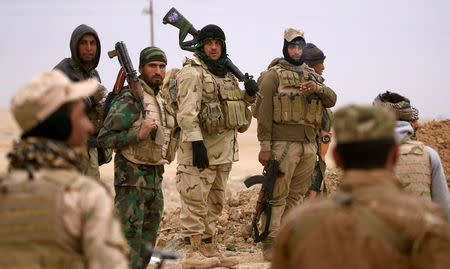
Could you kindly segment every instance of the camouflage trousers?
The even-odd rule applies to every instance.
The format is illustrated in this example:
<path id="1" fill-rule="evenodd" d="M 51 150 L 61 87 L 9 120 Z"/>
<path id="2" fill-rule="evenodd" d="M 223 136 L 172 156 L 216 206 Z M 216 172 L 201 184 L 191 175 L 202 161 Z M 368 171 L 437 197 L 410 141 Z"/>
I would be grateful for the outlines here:
<path id="1" fill-rule="evenodd" d="M 280 170 L 284 173 L 284 177 L 280 177 L 276 179 L 273 196 L 273 200 L 272 213 L 270 221 L 268 237 L 276 237 L 278 231 L 280 227 L 282 219 L 286 216 L 289 211 L 298 204 L 302 196 L 304 196 L 311 184 L 313 171 L 315 166 L 317 147 L 315 143 L 288 142 L 286 141 L 274 141 L 272 145 L 272 154 L 276 156 L 277 160 L 281 160 L 280 166 Z M 263 213 L 262 218 L 261 227 L 263 231 L 266 224 L 266 217 Z"/>
<path id="2" fill-rule="evenodd" d="M 121 220 L 123 231 L 130 247 L 130 260 L 131 268 L 146 268 L 150 258 L 145 252 L 145 245 L 151 244 L 154 247 L 156 243 L 157 233 L 163 213 L 164 201 L 161 186 L 162 182 L 163 166 L 139 165 L 126 160 L 119 152 L 115 158 L 115 206 Z"/>
<path id="3" fill-rule="evenodd" d="M 228 163 L 229 164 L 211 165 L 205 169 L 200 169 L 190 165 L 177 165 L 176 185 L 177 189 L 180 194 L 181 204 L 180 222 L 182 229 L 182 237 L 190 237 L 196 235 L 202 235 L 203 238 L 210 238 L 214 236 L 216 232 L 216 223 L 221 214 L 225 200 L 225 190 L 229 174 L 231 170 L 232 164 Z"/>

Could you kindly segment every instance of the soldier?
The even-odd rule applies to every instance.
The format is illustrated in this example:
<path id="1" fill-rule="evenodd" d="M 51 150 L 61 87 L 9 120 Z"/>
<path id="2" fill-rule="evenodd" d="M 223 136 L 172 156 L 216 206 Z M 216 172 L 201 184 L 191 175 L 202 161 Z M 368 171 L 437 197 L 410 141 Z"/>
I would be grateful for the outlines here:
<path id="1" fill-rule="evenodd" d="M 450 263 L 450 227 L 444 209 L 431 202 L 417 199 L 401 192 L 398 182 L 392 175 L 394 165 L 397 159 L 398 147 L 394 138 L 395 117 L 392 112 L 380 107 L 351 105 L 336 111 L 334 115 L 334 127 L 337 145 L 332 152 L 337 166 L 344 169 L 343 183 L 332 198 L 324 200 L 311 200 L 291 211 L 280 230 L 274 248 L 272 268 L 448 268 Z"/>
<path id="2" fill-rule="evenodd" d="M 280 169 L 284 174 L 284 178 L 277 178 L 273 196 L 273 204 L 268 237 L 262 241 L 263 255 L 266 260 L 270 260 L 273 240 L 280 226 L 281 221 L 288 210 L 296 205 L 301 197 L 305 195 L 311 183 L 312 173 L 315 166 L 317 148 L 315 140 L 321 123 L 323 109 L 334 106 L 336 99 L 336 94 L 321 82 L 321 77 L 305 64 L 302 57 L 305 44 L 303 31 L 291 28 L 287 28 L 284 34 L 283 58 L 279 58 L 273 61 L 268 71 L 264 72 L 258 80 L 261 92 L 264 97 L 260 102 L 257 114 L 258 124 L 257 134 L 260 145 L 259 161 L 265 167 L 271 158 L 276 158 L 280 163 Z M 264 228 L 267 217 L 263 215 L 262 222 Z"/>
<path id="3" fill-rule="evenodd" d="M 54 68 L 63 71 L 72 81 L 81 81 L 90 78 L 94 78 L 101 82 L 101 80 L 96 68 L 99 62 L 101 50 L 100 40 L 95 30 L 87 25 L 81 24 L 73 31 L 70 42 L 71 58 L 65 58 Z M 112 150 L 106 151 L 99 146 L 96 137 L 101 127 L 102 119 L 103 104 L 102 100 L 105 96 L 106 89 L 100 85 L 97 91 L 84 100 L 87 110 L 88 117 L 94 125 L 94 131 L 88 141 L 88 159 L 84 166 L 83 173 L 96 178 L 100 178 L 99 169 L 99 165 L 103 164 L 111 160 Z"/>
<path id="4" fill-rule="evenodd" d="M 332 115 L 332 111 L 328 108 L 324 108 L 322 116 L 322 121 L 318 137 L 317 135 L 316 141 L 318 148 L 317 154 L 318 158 L 314 171 L 312 183 L 309 189 L 308 195 L 310 199 L 315 198 L 320 191 L 321 186 L 325 175 L 326 169 L 325 156 L 327 153 L 331 140 L 332 135 L 331 131 Z M 320 76 L 322 84 L 325 79 L 321 76 L 325 68 L 324 61 L 326 57 L 322 51 L 318 47 L 311 43 L 307 43 L 305 47 L 304 56 L 304 62 L 317 73 Z"/>
<path id="5" fill-rule="evenodd" d="M 412 125 L 410 123 L 413 119 L 413 111 L 409 99 L 396 93 L 388 91 L 378 95 L 375 100 L 374 105 L 388 107 L 394 111 L 397 118 L 395 130 L 396 136 L 396 140 L 400 145 L 400 149 L 399 160 L 394 170 L 396 176 L 402 184 L 404 190 L 408 192 L 428 200 L 431 200 L 443 206 L 446 210 L 450 219 L 450 195 L 448 186 L 440 158 L 438 153 L 430 147 L 426 146 L 421 142 L 412 139 L 414 132 Z"/>
<path id="6" fill-rule="evenodd" d="M 247 106 L 253 103 L 257 88 L 256 82 L 245 84 L 245 92 L 240 90 L 237 79 L 229 72 L 225 64 L 227 53 L 224 33 L 221 28 L 215 25 L 208 25 L 200 30 L 194 58 L 184 60 L 183 67 L 177 75 L 178 97 L 179 110 L 177 118 L 181 128 L 181 142 L 178 150 L 177 185 L 181 200 L 181 210 L 180 219 L 185 245 L 186 255 L 182 265 L 186 268 L 207 268 L 215 266 L 229 267 L 237 264 L 237 260 L 231 257 L 224 257 L 217 252 L 216 223 L 223 209 L 226 184 L 233 162 L 238 160 L 238 153 L 237 132 L 243 132 L 247 130 L 251 121 L 251 113 Z"/>
<path id="7" fill-rule="evenodd" d="M 120 223 L 116 218 L 112 200 L 105 186 L 81 174 L 81 157 L 76 149 L 86 144 L 89 134 L 93 129 L 92 124 L 86 116 L 82 99 L 94 93 L 99 83 L 93 79 L 73 84 L 59 69 L 39 75 L 23 86 L 14 96 L 11 102 L 11 111 L 22 132 L 20 140 L 13 145 L 13 150 L 7 155 L 10 160 L 8 175 L 0 178 L 0 213 L 1 217 L 0 234 L 0 268 L 128 268 L 127 253 L 127 246 L 122 234 Z"/>
<path id="8" fill-rule="evenodd" d="M 165 53 L 157 47 L 147 47 L 141 51 L 139 62 L 140 82 L 142 86 L 145 106 L 146 120 L 142 116 L 138 101 L 134 99 L 132 92 L 129 88 L 122 89 L 120 93 L 112 102 L 110 108 L 98 137 L 99 142 L 104 148 L 116 148 L 114 164 L 115 176 L 114 183 L 116 195 L 115 204 L 121 218 L 125 235 L 131 248 L 131 268 L 146 268 L 150 258 L 145 253 L 145 244 L 155 245 L 159 226 L 163 211 L 164 202 L 161 186 L 163 178 L 164 166 L 173 160 L 175 154 L 176 140 L 175 132 L 179 131 L 176 127 L 175 117 L 167 112 L 164 102 L 159 94 L 161 84 L 165 76 L 167 60 Z M 152 131 L 156 130 L 156 135 L 150 135 Z"/>

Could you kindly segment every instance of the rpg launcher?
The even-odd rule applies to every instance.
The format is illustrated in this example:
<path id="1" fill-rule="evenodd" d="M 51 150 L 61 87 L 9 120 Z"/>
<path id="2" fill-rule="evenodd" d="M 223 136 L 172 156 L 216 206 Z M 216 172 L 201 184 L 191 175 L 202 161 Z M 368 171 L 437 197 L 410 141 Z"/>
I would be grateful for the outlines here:
<path id="1" fill-rule="evenodd" d="M 179 42 L 180 48 L 187 51 L 194 52 L 197 44 L 198 44 L 198 32 L 188 20 L 179 12 L 175 8 L 171 8 L 168 12 L 163 19 L 163 24 L 170 24 L 175 27 L 179 29 Z M 253 77 L 247 73 L 243 74 L 235 64 L 227 57 L 225 61 L 225 64 L 227 67 L 240 82 L 246 82 L 253 79 Z M 184 41 L 189 33 L 193 37 L 192 40 Z M 257 94 L 260 98 L 263 98 L 258 89 Z"/>

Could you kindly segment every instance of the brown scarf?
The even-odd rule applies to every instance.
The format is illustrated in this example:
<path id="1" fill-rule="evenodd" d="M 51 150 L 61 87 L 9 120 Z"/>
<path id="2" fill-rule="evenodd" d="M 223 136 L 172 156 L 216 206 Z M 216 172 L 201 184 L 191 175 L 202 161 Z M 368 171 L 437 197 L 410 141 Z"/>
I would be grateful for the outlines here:
<path id="1" fill-rule="evenodd" d="M 30 177 L 32 177 L 32 172 L 42 168 L 52 168 L 75 169 L 81 172 L 81 160 L 82 162 L 81 154 L 69 147 L 64 142 L 43 138 L 29 137 L 14 143 L 12 151 L 7 156 L 10 160 L 10 165 L 9 169 L 25 169 L 30 173 Z"/>

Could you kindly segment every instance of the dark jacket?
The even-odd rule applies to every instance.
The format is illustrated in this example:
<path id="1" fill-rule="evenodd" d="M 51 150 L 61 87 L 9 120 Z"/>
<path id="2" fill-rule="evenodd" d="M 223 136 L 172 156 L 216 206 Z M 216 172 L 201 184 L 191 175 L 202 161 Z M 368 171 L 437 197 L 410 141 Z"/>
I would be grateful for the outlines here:
<path id="1" fill-rule="evenodd" d="M 58 64 L 54 68 L 60 70 L 66 74 L 72 81 L 79 81 L 95 77 L 101 82 L 99 75 L 95 68 L 97 67 L 99 62 L 101 50 L 101 46 L 100 41 L 96 32 L 94 29 L 86 25 L 82 24 L 77 27 L 73 32 L 70 41 L 71 58 L 65 58 Z M 81 61 L 78 54 L 78 44 L 82 37 L 87 34 L 90 34 L 94 36 L 97 42 L 97 50 L 95 59 L 93 63 L 87 71 L 81 64 Z"/>
<path id="2" fill-rule="evenodd" d="M 53 68 L 63 71 L 72 81 L 80 81 L 92 78 L 97 78 L 100 83 L 101 80 L 96 68 L 99 62 L 101 50 L 101 45 L 96 31 L 89 26 L 82 24 L 75 28 L 71 36 L 70 42 L 71 58 L 65 58 Z M 91 66 L 87 70 L 82 66 L 80 58 L 78 54 L 78 44 L 82 37 L 87 34 L 90 34 L 94 36 L 97 42 L 97 47 L 96 56 Z M 85 102 L 90 120 L 95 124 L 97 120 L 101 115 L 99 116 L 93 96 L 85 99 Z M 96 140 L 96 135 L 92 135 L 89 140 L 88 143 L 90 147 L 98 147 Z"/>

